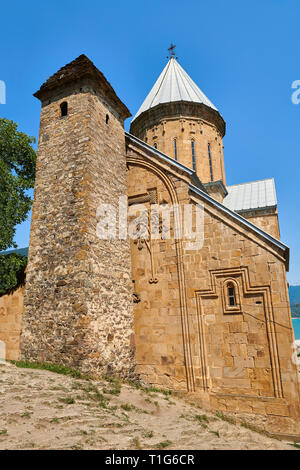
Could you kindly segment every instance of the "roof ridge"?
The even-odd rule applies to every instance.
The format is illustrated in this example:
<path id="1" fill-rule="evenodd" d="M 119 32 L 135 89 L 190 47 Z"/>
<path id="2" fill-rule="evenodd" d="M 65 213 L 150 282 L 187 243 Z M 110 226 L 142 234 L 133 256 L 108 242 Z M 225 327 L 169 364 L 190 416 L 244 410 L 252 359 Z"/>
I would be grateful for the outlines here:
<path id="1" fill-rule="evenodd" d="M 231 185 L 226 185 L 227 188 L 231 188 L 230 187 L 243 185 L 250 184 L 258 182 L 267 181 L 271 181 L 275 182 L 274 177 L 270 177 L 272 178 L 267 178 L 258 180 L 250 181 L 243 183 L 239 183 Z"/>
<path id="2" fill-rule="evenodd" d="M 152 100 L 151 99 L 150 107 L 152 107 L 152 104 L 154 100 L 158 94 L 160 90 L 163 83 L 165 77 L 170 66 L 170 63 L 171 59 L 170 59 L 164 68 L 161 74 L 162 74 L 165 69 L 165 72 L 163 76 L 160 84 L 157 91 Z M 158 78 L 159 80 L 159 77 Z"/>

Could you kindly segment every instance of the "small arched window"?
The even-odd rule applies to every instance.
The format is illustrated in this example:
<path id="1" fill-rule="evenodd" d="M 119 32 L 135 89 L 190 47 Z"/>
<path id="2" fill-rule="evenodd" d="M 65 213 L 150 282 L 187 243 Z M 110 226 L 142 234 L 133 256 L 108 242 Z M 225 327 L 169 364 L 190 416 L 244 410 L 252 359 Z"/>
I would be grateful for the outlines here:
<path id="1" fill-rule="evenodd" d="M 208 154 L 209 160 L 210 176 L 212 182 L 213 180 L 213 170 L 212 165 L 211 150 L 210 144 L 208 144 Z"/>
<path id="2" fill-rule="evenodd" d="M 236 306 L 236 300 L 235 287 L 233 283 L 231 282 L 230 281 L 227 285 L 228 303 L 229 306 Z"/>
<path id="3" fill-rule="evenodd" d="M 193 171 L 196 172 L 196 166 L 195 149 L 195 144 L 194 140 L 191 141 L 192 157 L 192 161 Z"/>
<path id="4" fill-rule="evenodd" d="M 178 139 L 174 138 L 174 158 L 177 162 L 177 140 Z"/>
<path id="5" fill-rule="evenodd" d="M 237 313 L 242 313 L 242 308 L 240 299 L 239 284 L 236 279 L 231 278 L 224 281 L 223 288 L 223 299 L 224 313 L 230 314 Z"/>
<path id="6" fill-rule="evenodd" d="M 158 149 L 157 148 L 157 143 L 155 141 L 154 146 L 154 148 Z"/>
<path id="7" fill-rule="evenodd" d="M 61 113 L 61 117 L 67 116 L 68 114 L 68 103 L 66 102 L 64 102 L 60 104 Z"/>

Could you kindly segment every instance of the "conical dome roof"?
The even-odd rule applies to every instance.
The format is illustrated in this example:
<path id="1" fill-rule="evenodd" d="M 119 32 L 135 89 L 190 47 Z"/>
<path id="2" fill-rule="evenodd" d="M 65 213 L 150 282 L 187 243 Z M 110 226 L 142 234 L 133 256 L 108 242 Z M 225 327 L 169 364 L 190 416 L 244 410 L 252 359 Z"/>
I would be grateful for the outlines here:
<path id="1" fill-rule="evenodd" d="M 180 65 L 174 57 L 172 56 L 163 70 L 153 87 L 136 114 L 133 119 L 134 120 L 145 111 L 158 105 L 158 104 L 165 103 L 183 101 L 202 103 L 211 108 L 217 111 L 217 109 L 199 88 Z"/>

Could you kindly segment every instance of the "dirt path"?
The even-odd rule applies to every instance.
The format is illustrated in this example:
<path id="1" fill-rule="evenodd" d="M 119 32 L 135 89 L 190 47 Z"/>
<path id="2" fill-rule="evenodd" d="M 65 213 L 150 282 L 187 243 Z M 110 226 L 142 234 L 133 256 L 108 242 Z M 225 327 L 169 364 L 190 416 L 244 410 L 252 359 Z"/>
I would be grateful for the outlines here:
<path id="1" fill-rule="evenodd" d="M 291 445 L 269 438 L 240 426 L 233 425 L 182 400 L 159 393 L 146 392 L 124 384 L 110 383 L 105 381 L 97 382 L 76 379 L 43 370 L 21 369 L 9 364 L 0 366 L 0 449 L 194 449 L 294 449 Z"/>

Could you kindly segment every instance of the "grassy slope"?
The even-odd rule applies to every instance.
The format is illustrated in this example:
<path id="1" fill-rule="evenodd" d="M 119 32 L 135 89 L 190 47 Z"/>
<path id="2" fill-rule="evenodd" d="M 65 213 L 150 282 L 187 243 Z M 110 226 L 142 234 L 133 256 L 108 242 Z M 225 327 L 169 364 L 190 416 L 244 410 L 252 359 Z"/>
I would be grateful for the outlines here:
<path id="1" fill-rule="evenodd" d="M 110 378 L 97 381 L 85 379 L 75 371 L 57 366 L 47 365 L 45 370 L 39 370 L 29 364 L 20 363 L 27 368 L 21 368 L 11 364 L 0 366 L 0 449 L 184 449 L 296 449 L 291 445 L 278 441 L 249 429 L 246 425 L 236 425 L 228 418 L 221 413 L 208 413 L 186 400 L 177 398 L 164 391 L 159 391 L 153 388 L 148 390 Z"/>

